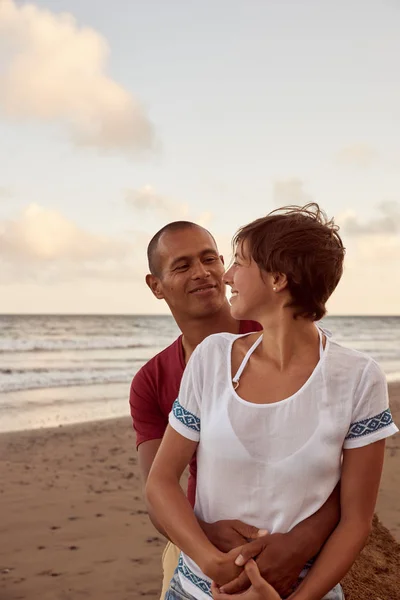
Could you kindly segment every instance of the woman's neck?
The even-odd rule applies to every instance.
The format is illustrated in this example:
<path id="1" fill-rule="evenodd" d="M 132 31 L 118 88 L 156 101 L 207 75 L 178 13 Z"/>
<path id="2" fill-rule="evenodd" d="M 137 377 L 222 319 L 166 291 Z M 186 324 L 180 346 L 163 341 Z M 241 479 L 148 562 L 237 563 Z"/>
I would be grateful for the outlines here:
<path id="1" fill-rule="evenodd" d="M 276 366 L 276 368 L 282 371 L 286 369 L 290 363 L 305 355 L 309 351 L 314 352 L 319 346 L 319 334 L 314 322 L 300 317 L 294 318 L 292 311 L 285 309 L 279 314 L 269 315 L 258 319 L 263 327 L 263 339 L 258 351 L 259 355 L 273 362 Z"/>

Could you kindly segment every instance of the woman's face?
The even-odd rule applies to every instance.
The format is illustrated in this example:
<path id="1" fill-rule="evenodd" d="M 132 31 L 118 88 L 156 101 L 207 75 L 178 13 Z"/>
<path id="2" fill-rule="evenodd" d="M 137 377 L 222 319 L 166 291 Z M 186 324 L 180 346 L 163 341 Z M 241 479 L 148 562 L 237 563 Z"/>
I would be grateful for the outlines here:
<path id="1" fill-rule="evenodd" d="M 231 287 L 231 296 L 230 300 L 231 308 L 231 313 L 234 318 L 239 320 L 244 319 L 259 320 L 266 311 L 271 308 L 271 302 L 274 302 L 273 278 L 272 274 L 265 272 L 261 276 L 261 272 L 257 264 L 251 257 L 245 243 L 237 245 L 233 264 L 226 272 L 224 276 L 224 282 Z"/>

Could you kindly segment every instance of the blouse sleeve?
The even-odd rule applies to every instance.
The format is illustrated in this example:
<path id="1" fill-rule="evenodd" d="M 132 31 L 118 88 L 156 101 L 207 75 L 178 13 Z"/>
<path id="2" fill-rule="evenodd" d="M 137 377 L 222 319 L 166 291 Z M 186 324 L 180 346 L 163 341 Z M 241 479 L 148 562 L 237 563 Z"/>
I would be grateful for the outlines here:
<path id="1" fill-rule="evenodd" d="M 183 375 L 178 396 L 173 405 L 169 417 L 169 423 L 179 434 L 193 441 L 198 442 L 200 438 L 201 406 L 201 369 L 202 365 L 198 346 L 190 358 Z"/>
<path id="2" fill-rule="evenodd" d="M 376 362 L 372 360 L 367 363 L 356 392 L 355 402 L 352 415 L 352 421 L 345 439 L 344 445 L 344 449 L 358 448 L 388 437 L 396 433 L 398 429 L 393 421 L 389 406 L 388 389 L 385 376 Z"/>

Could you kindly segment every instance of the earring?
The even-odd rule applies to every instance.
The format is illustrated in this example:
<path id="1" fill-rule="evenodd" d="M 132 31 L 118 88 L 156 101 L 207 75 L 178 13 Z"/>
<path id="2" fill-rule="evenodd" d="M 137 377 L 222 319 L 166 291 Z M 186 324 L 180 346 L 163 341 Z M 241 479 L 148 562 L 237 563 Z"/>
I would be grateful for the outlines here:
<path id="1" fill-rule="evenodd" d="M 273 287 L 273 291 L 276 291 L 277 288 L 275 287 Z"/>

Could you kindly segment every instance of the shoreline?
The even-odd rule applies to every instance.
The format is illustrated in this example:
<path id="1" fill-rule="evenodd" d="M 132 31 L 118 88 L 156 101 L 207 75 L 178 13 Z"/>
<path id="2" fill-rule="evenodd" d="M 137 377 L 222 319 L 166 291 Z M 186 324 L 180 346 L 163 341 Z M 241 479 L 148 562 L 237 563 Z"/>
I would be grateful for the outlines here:
<path id="1" fill-rule="evenodd" d="M 122 421 L 130 418 L 126 411 L 124 415 L 107 415 L 103 417 L 99 417 L 92 419 L 87 419 L 76 421 L 68 421 L 54 425 L 44 426 L 40 425 L 36 427 L 28 427 L 17 429 L 4 430 L 0 429 L 0 438 L 5 435 L 19 435 L 28 432 L 32 432 L 55 431 L 64 428 L 78 427 L 85 425 L 101 423 L 105 421 Z M 388 386 L 390 402 L 390 406 L 393 412 L 398 412 L 397 420 L 393 417 L 400 430 L 400 378 L 392 381 L 388 379 Z M 89 386 L 81 386 L 85 391 L 85 396 L 90 396 L 87 392 Z M 46 392 L 54 390 L 59 390 L 64 388 L 45 388 Z M 40 389 L 24 390 L 24 392 L 40 392 Z M 4 392 L 1 394 L 8 395 L 14 394 L 17 392 Z M 128 406 L 128 399 L 123 399 L 124 405 Z M 99 387 L 101 384 L 93 384 L 93 386 Z M 75 388 L 78 386 L 69 386 Z M 392 407 L 395 403 L 395 408 Z M 129 394 L 129 388 L 127 394 Z"/>
<path id="2" fill-rule="evenodd" d="M 144 504 L 131 419 L 127 416 L 48 428 L 0 433 L 0 498 L 2 510 L 0 525 L 0 597 L 9 600 L 78 600 L 82 598 L 133 600 L 147 596 L 148 600 L 158 600 L 161 580 L 161 556 L 165 542 L 149 522 Z M 400 542 L 400 507 L 398 501 L 400 486 L 400 438 L 399 433 L 387 441 L 385 465 L 377 508 L 378 517 Z M 400 424 L 400 383 L 389 387 L 394 420 Z M 388 535 L 381 543 L 392 552 L 393 539 Z M 363 597 L 369 600 L 370 596 L 349 594 L 346 598 L 353 600 Z"/>

